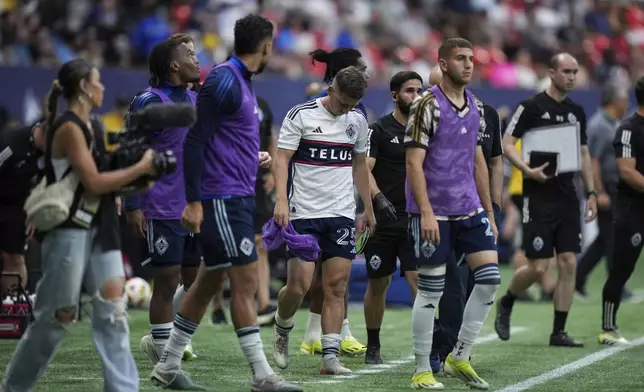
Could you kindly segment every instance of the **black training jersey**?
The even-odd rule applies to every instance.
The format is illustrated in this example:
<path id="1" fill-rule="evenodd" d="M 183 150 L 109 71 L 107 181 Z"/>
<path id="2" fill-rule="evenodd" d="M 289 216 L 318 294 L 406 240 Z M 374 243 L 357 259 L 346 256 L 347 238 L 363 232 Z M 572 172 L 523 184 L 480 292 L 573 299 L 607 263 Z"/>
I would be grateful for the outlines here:
<path id="1" fill-rule="evenodd" d="M 566 123 L 574 124 L 578 122 L 580 126 L 580 145 L 587 145 L 586 126 L 586 116 L 583 108 L 567 97 L 563 101 L 558 102 L 543 92 L 521 102 L 516 109 L 507 126 L 505 133 L 520 139 L 524 134 L 532 129 Z M 556 200 L 562 197 L 578 199 L 573 181 L 574 177 L 573 173 L 563 173 L 543 183 L 539 183 L 524 177 L 523 182 L 523 192 L 525 196 L 538 196 L 550 200 Z"/>
<path id="2" fill-rule="evenodd" d="M 630 159 L 635 159 L 635 167 L 638 172 L 644 175 L 644 117 L 635 114 L 624 120 L 619 126 L 613 143 L 615 147 L 615 153 L 617 158 Z M 644 194 L 631 186 L 620 176 L 617 188 L 619 196 L 634 199 L 644 200 Z"/>
<path id="3" fill-rule="evenodd" d="M 17 206 L 21 207 L 28 196 L 33 186 L 34 177 L 38 175 L 40 170 L 38 163 L 43 153 L 36 149 L 33 139 L 32 126 L 24 126 L 16 129 L 10 128 L 3 129 L 0 133 L 0 187 L 3 189 L 0 192 L 0 205 L 7 206 Z"/>
<path id="4" fill-rule="evenodd" d="M 483 110 L 485 122 L 485 127 L 482 134 L 483 139 L 481 143 L 485 160 L 489 168 L 491 159 L 502 155 L 503 151 L 501 137 L 500 119 L 497 111 L 492 107 L 486 104 L 483 104 Z"/>
<path id="5" fill-rule="evenodd" d="M 406 204 L 405 189 L 406 174 L 404 137 L 405 133 L 405 126 L 396 120 L 391 113 L 380 118 L 372 124 L 369 129 L 369 139 L 366 152 L 368 157 L 376 158 L 376 162 L 372 172 L 378 186 L 384 196 L 395 206 L 398 216 L 406 216 L 405 208 Z"/>

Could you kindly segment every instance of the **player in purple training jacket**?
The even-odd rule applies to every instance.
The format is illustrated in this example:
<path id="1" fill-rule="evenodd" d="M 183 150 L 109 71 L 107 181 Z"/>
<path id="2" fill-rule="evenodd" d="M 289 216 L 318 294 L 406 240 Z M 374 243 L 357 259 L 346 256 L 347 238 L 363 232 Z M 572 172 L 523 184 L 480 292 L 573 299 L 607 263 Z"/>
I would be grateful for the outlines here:
<path id="1" fill-rule="evenodd" d="M 255 296 L 258 286 L 257 254 L 254 241 L 255 187 L 260 160 L 259 112 L 251 78 L 264 69 L 272 52 L 274 26 L 267 18 L 252 14 L 236 21 L 234 31 L 234 56 L 212 69 L 200 89 L 197 102 L 197 121 L 187 134 L 184 146 L 184 173 L 187 204 L 181 217 L 182 227 L 199 234 L 205 267 L 190 287 L 176 316 L 169 340 L 160 361 L 155 367 L 151 375 L 153 383 L 166 389 L 183 390 L 207 390 L 194 382 L 181 369 L 181 359 L 185 347 L 189 343 L 219 286 L 223 273 L 227 272 L 231 287 L 231 316 L 242 351 L 251 368 L 253 391 L 302 391 L 299 386 L 286 382 L 274 373 L 265 356 L 257 322 Z"/>
<path id="2" fill-rule="evenodd" d="M 163 177 L 146 193 L 129 196 L 125 200 L 128 222 L 138 235 L 146 238 L 148 246 L 150 264 L 153 268 L 154 288 L 149 311 L 151 333 L 141 339 L 140 347 L 154 364 L 158 361 L 169 338 L 174 316 L 173 301 L 181 277 L 188 288 L 194 280 L 201 260 L 201 255 L 197 239 L 180 225 L 181 214 L 186 204 L 183 174 L 183 161 L 182 157 L 183 143 L 189 128 L 171 128 L 153 132 L 153 143 L 156 151 L 173 150 L 177 158 L 177 171 Z M 194 49 L 186 41 L 179 39 L 169 39 L 156 44 L 149 57 L 150 79 L 150 87 L 135 96 L 131 103 L 129 113 L 133 113 L 151 104 L 195 103 L 197 94 L 186 88 L 189 83 L 198 82 L 200 77 L 199 62 L 195 56 Z M 188 360 L 196 358 L 189 344 L 183 358 Z M 178 294 L 185 293 L 182 288 Z"/>
<path id="3" fill-rule="evenodd" d="M 442 81 L 428 90 L 413 103 L 405 137 L 407 174 L 406 210 L 410 215 L 410 227 L 412 244 L 417 261 L 419 278 L 418 289 L 412 312 L 412 323 L 416 365 L 416 371 L 412 378 L 412 387 L 416 389 L 442 389 L 444 385 L 435 379 L 430 366 L 434 318 L 444 289 L 447 260 L 453 252 L 463 253 L 473 273 L 475 284 L 464 311 L 463 320 L 456 345 L 445 361 L 453 373 L 472 388 L 488 390 L 489 386 L 472 368 L 469 360 L 471 349 L 490 310 L 500 281 L 496 248 L 496 229 L 492 204 L 490 197 L 488 171 L 481 145 L 484 123 L 481 102 L 465 89 L 473 74 L 473 54 L 471 42 L 454 37 L 443 42 L 438 53 L 440 67 L 443 73 Z"/>

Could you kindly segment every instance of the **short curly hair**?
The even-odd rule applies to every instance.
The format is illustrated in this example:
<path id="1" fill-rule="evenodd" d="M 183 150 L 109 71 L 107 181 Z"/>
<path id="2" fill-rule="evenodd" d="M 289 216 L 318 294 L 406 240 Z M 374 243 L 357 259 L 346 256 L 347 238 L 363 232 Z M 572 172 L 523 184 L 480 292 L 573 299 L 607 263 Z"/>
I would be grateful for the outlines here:
<path id="1" fill-rule="evenodd" d="M 234 29 L 234 51 L 236 55 L 248 55 L 257 53 L 260 45 L 265 39 L 273 37 L 274 29 L 273 23 L 269 20 L 257 14 L 250 14 L 236 21 Z"/>

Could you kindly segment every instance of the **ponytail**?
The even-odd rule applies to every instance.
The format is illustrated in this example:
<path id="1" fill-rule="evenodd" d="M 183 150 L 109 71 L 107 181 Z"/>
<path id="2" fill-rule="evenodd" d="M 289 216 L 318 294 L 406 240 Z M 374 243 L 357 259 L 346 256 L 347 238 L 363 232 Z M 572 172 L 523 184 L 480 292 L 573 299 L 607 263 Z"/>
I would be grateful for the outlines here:
<path id="1" fill-rule="evenodd" d="M 48 132 L 52 129 L 54 121 L 56 117 L 57 113 L 57 106 L 59 97 L 63 94 L 63 89 L 58 80 L 54 80 L 52 87 L 48 96 L 47 101 L 45 116 L 46 130 Z"/>
<path id="2" fill-rule="evenodd" d="M 342 48 L 337 48 L 330 52 L 323 49 L 317 49 L 309 53 L 312 59 L 312 65 L 316 62 L 326 63 L 326 68 L 323 81 L 328 84 L 332 83 L 334 77 L 340 70 L 352 66 L 358 66 L 358 61 L 362 56 L 359 50 L 348 48 L 340 47 Z"/>
<path id="3" fill-rule="evenodd" d="M 312 60 L 312 64 L 313 64 L 317 61 L 323 63 L 328 64 L 331 59 L 331 54 L 325 50 L 323 49 L 317 49 L 313 51 L 308 54 L 310 55 Z"/>

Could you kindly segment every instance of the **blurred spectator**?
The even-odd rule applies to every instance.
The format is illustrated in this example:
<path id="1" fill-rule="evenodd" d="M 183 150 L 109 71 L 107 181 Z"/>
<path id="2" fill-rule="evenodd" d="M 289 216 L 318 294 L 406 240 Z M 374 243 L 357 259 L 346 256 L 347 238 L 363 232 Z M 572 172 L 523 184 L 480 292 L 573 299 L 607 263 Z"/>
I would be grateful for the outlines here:
<path id="1" fill-rule="evenodd" d="M 129 99 L 122 97 L 118 97 L 115 103 L 114 109 L 112 112 L 106 113 L 103 117 L 103 122 L 105 129 L 105 143 L 107 151 L 112 151 L 115 147 L 109 143 L 109 135 L 115 133 L 121 132 L 124 127 L 124 119 L 129 107 Z"/>
<path id="2" fill-rule="evenodd" d="M 204 70 L 225 59 L 232 49 L 234 20 L 250 12 L 260 12 L 277 24 L 274 55 L 267 71 L 282 73 L 295 79 L 308 75 L 318 79 L 322 69 L 311 64 L 306 53 L 316 48 L 353 47 L 362 52 L 375 82 L 387 81 L 398 70 L 412 69 L 426 75 L 437 60 L 437 49 L 442 39 L 457 36 L 465 37 L 474 43 L 477 68 L 474 84 L 490 84 L 497 87 L 542 88 L 547 82 L 544 65 L 556 51 L 569 51 L 580 60 L 582 85 L 601 85 L 609 81 L 627 82 L 644 74 L 644 14 L 641 1 L 627 0 L 191 0 L 0 0 L 0 64 L 20 66 L 37 65 L 52 67 L 75 56 L 82 56 L 98 66 L 143 67 L 151 47 L 176 31 L 188 32 L 195 40 L 200 61 Z"/>

